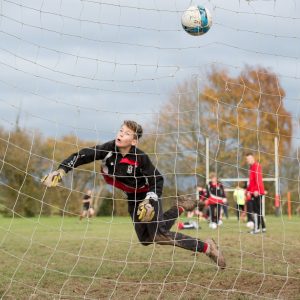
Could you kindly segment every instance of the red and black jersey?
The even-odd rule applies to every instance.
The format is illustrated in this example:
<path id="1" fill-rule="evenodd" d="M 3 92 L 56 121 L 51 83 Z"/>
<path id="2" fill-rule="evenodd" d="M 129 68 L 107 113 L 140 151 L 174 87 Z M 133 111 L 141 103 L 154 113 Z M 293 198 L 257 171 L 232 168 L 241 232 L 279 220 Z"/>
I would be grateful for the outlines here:
<path id="1" fill-rule="evenodd" d="M 202 191 L 198 191 L 198 198 L 199 202 L 204 202 L 207 198 L 207 191 L 205 190 L 200 190 Z"/>
<path id="2" fill-rule="evenodd" d="M 261 166 L 257 161 L 250 166 L 249 173 L 249 181 L 247 189 L 250 193 L 258 192 L 260 196 L 265 194 L 262 174 L 262 170 Z"/>
<path id="3" fill-rule="evenodd" d="M 223 204 L 223 199 L 226 198 L 225 191 L 223 185 L 219 182 L 216 184 L 211 183 L 213 182 L 209 182 L 208 186 L 207 184 L 207 189 L 208 205 L 217 204 Z"/>
<path id="4" fill-rule="evenodd" d="M 163 177 L 153 165 L 148 155 L 134 146 L 132 146 L 128 154 L 124 156 L 119 152 L 114 140 L 104 144 L 95 146 L 91 148 L 86 148 L 82 149 L 78 152 L 73 154 L 62 162 L 59 167 L 67 172 L 81 165 L 89 163 L 98 160 L 102 160 L 101 173 L 107 183 L 116 187 L 127 193 L 133 193 L 152 192 L 156 193 L 158 197 L 161 197 L 163 186 Z"/>

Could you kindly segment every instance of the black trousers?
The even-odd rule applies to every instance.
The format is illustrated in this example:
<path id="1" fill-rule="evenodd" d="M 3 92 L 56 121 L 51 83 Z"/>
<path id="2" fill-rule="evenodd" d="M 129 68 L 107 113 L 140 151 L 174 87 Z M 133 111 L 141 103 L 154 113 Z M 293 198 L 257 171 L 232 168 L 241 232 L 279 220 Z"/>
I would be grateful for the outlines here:
<path id="1" fill-rule="evenodd" d="M 254 224 L 254 201 L 252 200 L 247 200 L 246 204 L 247 212 L 247 222 L 253 222 Z"/>
<path id="2" fill-rule="evenodd" d="M 237 219 L 239 220 L 240 218 L 241 213 L 244 211 L 244 205 L 236 204 Z"/>
<path id="3" fill-rule="evenodd" d="M 137 213 L 139 203 L 143 201 L 146 197 L 146 193 L 139 193 L 137 194 L 127 194 L 128 200 L 128 211 L 132 219 L 135 230 L 138 238 L 141 244 L 146 246 L 150 244 L 155 243 L 163 245 L 171 245 L 179 247 L 196 252 L 203 252 L 204 246 L 204 242 L 198 239 L 176 232 L 169 231 L 174 224 L 179 215 L 177 206 L 174 206 L 164 213 L 163 214 L 161 198 L 154 204 L 155 214 L 154 219 L 150 222 L 141 222 L 138 220 Z"/>
<path id="4" fill-rule="evenodd" d="M 262 195 L 260 195 L 256 197 L 252 196 L 253 202 L 254 218 L 255 230 L 259 230 L 261 225 L 262 229 L 266 228 L 264 218 L 262 214 Z"/>
<path id="5" fill-rule="evenodd" d="M 219 224 L 218 223 L 220 218 L 221 208 L 222 205 L 220 204 L 212 204 L 209 206 L 210 210 L 210 218 L 211 222 Z"/>

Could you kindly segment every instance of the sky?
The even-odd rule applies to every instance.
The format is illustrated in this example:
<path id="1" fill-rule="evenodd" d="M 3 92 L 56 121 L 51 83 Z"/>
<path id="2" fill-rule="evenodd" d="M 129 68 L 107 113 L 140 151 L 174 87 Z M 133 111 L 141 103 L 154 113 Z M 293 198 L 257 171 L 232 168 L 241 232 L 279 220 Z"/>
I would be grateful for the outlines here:
<path id="1" fill-rule="evenodd" d="M 124 119 L 134 119 L 144 125 L 156 123 L 158 113 L 163 107 L 178 84 L 196 75 L 200 82 L 205 81 L 205 73 L 211 66 L 224 67 L 234 74 L 240 72 L 245 65 L 260 65 L 269 68 L 278 74 L 281 83 L 286 92 L 285 105 L 292 114 L 296 127 L 294 139 L 298 139 L 298 127 L 300 94 L 299 90 L 300 20 L 300 4 L 295 0 L 226 0 L 196 1 L 172 0 L 168 1 L 134 0 L 59 0 L 1 0 L 0 8 L 0 125 L 8 129 L 13 128 L 18 115 L 20 125 L 33 131 L 38 130 L 46 136 L 62 136 L 69 133 L 76 134 L 80 138 L 97 142 L 112 138 Z M 192 4 L 202 4 L 211 11 L 213 22 L 211 29 L 204 35 L 196 37 L 187 34 L 181 27 L 181 14 Z"/>

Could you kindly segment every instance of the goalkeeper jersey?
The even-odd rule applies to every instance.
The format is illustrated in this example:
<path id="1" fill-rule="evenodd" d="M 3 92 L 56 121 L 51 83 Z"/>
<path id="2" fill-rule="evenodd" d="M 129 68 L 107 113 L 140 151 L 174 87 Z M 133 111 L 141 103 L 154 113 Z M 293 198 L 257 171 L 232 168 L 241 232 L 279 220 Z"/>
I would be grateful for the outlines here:
<path id="1" fill-rule="evenodd" d="M 76 153 L 74 153 L 62 162 L 59 167 L 60 168 L 67 172 L 81 165 L 89 163 L 98 160 L 102 160 L 101 173 L 107 183 L 120 189 L 126 193 L 137 193 L 152 192 L 156 193 L 158 197 L 161 197 L 163 186 L 163 177 L 153 165 L 148 155 L 133 145 L 128 154 L 124 156 L 119 152 L 114 140 L 109 142 L 89 148 L 85 148 Z"/>

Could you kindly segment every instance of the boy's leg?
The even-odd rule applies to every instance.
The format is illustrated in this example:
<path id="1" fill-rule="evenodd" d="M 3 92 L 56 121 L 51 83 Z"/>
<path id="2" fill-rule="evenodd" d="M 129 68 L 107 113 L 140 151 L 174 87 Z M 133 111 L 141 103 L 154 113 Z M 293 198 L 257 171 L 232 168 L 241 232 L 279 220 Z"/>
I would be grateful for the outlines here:
<path id="1" fill-rule="evenodd" d="M 247 221 L 249 222 L 253 222 L 254 224 L 253 211 L 254 213 L 253 208 L 253 200 L 248 200 L 247 203 Z"/>
<path id="2" fill-rule="evenodd" d="M 174 245 L 174 239 L 169 234 L 169 230 L 175 222 L 181 212 L 177 206 L 174 206 L 170 209 L 163 215 L 161 199 L 158 200 L 154 208 L 155 210 L 155 214 L 154 219 L 150 222 L 140 222 L 138 219 L 137 212 L 139 203 L 147 196 L 143 193 L 140 194 L 128 194 L 128 211 L 132 219 L 135 230 L 138 238 L 141 244 L 146 245 L 151 244 L 155 242 L 161 242 L 164 244 Z M 167 221 L 163 220 L 165 215 L 167 217 Z"/>
<path id="3" fill-rule="evenodd" d="M 206 252 L 208 246 L 202 241 L 183 234 L 176 232 L 169 232 L 170 219 L 166 222 L 163 217 L 166 215 L 169 216 L 173 213 L 175 217 L 175 210 L 176 209 L 172 208 L 165 214 L 162 213 L 162 206 L 161 199 L 159 199 L 155 208 L 155 216 L 152 222 L 147 223 L 146 226 L 148 231 L 149 237 L 151 241 L 163 245 L 171 245 L 179 247 L 196 252 Z M 178 217 L 178 210 L 176 213 Z"/>
<path id="4" fill-rule="evenodd" d="M 267 229 L 266 228 L 264 217 L 262 213 L 261 214 L 261 225 L 263 230 Z M 261 204 L 262 206 L 262 201 Z"/>
<path id="5" fill-rule="evenodd" d="M 262 229 L 265 229 L 266 227 L 264 218 L 263 211 L 261 214 L 261 221 Z M 262 204 L 263 198 L 262 200 L 263 196 L 262 195 L 260 196 L 261 202 L 260 200 L 261 206 L 261 207 L 262 208 Z M 263 210 L 261 209 L 261 211 Z"/>
<path id="6" fill-rule="evenodd" d="M 85 208 L 83 211 L 82 209 L 82 212 L 80 216 L 80 220 L 81 220 L 85 217 L 86 217 L 87 212 L 86 212 Z"/>
<path id="7" fill-rule="evenodd" d="M 260 212 L 260 201 L 259 197 L 254 197 L 253 195 L 252 199 L 253 197 L 253 203 L 254 219 L 254 231 L 255 231 L 259 230 L 260 224 L 260 216 L 259 218 Z"/>
<path id="8" fill-rule="evenodd" d="M 237 220 L 239 221 L 240 217 L 240 208 L 239 204 L 236 204 Z"/>
<path id="9" fill-rule="evenodd" d="M 211 222 L 215 223 L 217 222 L 216 209 L 216 204 L 213 204 L 211 205 L 210 206 Z"/>
<path id="10" fill-rule="evenodd" d="M 259 210 L 258 219 L 258 228 L 259 230 L 261 224 L 262 229 L 265 229 L 265 225 L 264 218 L 262 211 L 262 195 L 260 195 L 256 198 L 258 198 L 257 202 L 258 201 Z"/>
<path id="11" fill-rule="evenodd" d="M 222 205 L 224 213 L 224 214 L 226 218 L 227 220 L 229 216 L 228 213 L 228 206 L 225 204 Z"/>
<path id="12" fill-rule="evenodd" d="M 166 223 L 163 219 L 163 216 L 161 200 L 160 198 L 156 203 L 155 208 L 155 214 L 154 219 L 150 222 L 139 222 L 137 216 L 136 212 L 139 204 L 142 200 L 132 201 L 128 201 L 128 210 L 134 223 L 135 229 L 140 242 L 144 245 L 148 245 L 155 242 L 155 243 L 163 245 L 170 245 L 179 247 L 195 252 L 201 252 L 205 253 L 215 262 L 222 268 L 226 267 L 225 266 L 225 261 L 223 256 L 217 247 L 213 240 L 209 239 L 208 242 L 204 242 L 198 239 L 176 232 L 170 232 L 167 228 Z"/>
<path id="13" fill-rule="evenodd" d="M 257 210 L 256 208 L 257 218 L 257 230 L 261 229 L 260 228 L 261 222 L 261 200 L 259 195 L 257 198 L 256 196 L 255 202 L 257 203 L 255 203 Z"/>
<path id="14" fill-rule="evenodd" d="M 154 233 L 153 240 L 154 242 L 163 245 L 170 245 L 186 249 L 197 253 L 202 252 L 209 256 L 215 263 L 222 268 L 225 268 L 226 265 L 225 260 L 222 254 L 215 243 L 212 239 L 208 239 L 205 241 L 185 235 L 181 233 L 177 232 L 172 232 L 167 229 L 166 224 L 161 218 L 162 214 L 158 212 L 156 221 L 157 225 L 153 221 L 147 225 L 149 230 L 150 236 Z M 158 208 L 161 207 L 161 203 L 159 199 L 158 204 Z"/>
<path id="15" fill-rule="evenodd" d="M 184 211 L 180 211 L 177 206 L 176 208 L 175 206 L 173 207 L 172 207 L 164 213 L 163 214 L 163 219 L 165 223 L 167 230 L 171 229 L 171 228 L 174 224 L 177 219 L 182 213 Z"/>
<path id="16" fill-rule="evenodd" d="M 195 209 L 196 205 L 196 201 L 192 199 L 187 197 L 182 196 L 177 198 L 176 203 L 175 205 L 170 208 L 170 209 L 163 213 L 162 219 L 164 220 L 166 229 L 170 230 L 179 216 L 185 211 L 192 211 Z"/>
<path id="17" fill-rule="evenodd" d="M 240 208 L 240 212 L 239 210 L 241 220 L 244 221 L 245 221 L 245 205 L 241 205 L 239 206 Z"/>
<path id="18" fill-rule="evenodd" d="M 224 206 L 220 204 L 216 204 L 216 223 L 219 224 L 219 222 L 221 219 L 221 211 L 223 207 L 224 209 Z"/>

